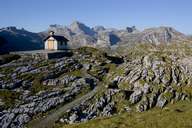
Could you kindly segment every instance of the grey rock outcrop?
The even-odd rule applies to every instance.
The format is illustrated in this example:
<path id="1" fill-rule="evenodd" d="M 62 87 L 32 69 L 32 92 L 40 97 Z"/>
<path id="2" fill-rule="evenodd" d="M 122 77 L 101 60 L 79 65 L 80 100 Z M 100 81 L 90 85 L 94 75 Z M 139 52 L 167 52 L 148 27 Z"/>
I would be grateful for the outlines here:
<path id="1" fill-rule="evenodd" d="M 92 99 L 92 96 L 89 100 L 82 104 L 69 110 L 66 115 L 70 115 L 71 116 L 66 116 L 60 119 L 62 122 L 71 124 L 71 123 L 87 121 L 88 120 L 93 119 L 99 116 L 110 116 L 114 114 L 115 112 L 115 104 L 112 100 L 111 102 L 112 95 L 113 95 L 119 92 L 119 90 L 116 90 L 110 89 L 106 91 L 104 95 L 97 99 L 96 98 L 96 102 L 94 104 L 90 104 L 89 101 L 90 100 Z"/>

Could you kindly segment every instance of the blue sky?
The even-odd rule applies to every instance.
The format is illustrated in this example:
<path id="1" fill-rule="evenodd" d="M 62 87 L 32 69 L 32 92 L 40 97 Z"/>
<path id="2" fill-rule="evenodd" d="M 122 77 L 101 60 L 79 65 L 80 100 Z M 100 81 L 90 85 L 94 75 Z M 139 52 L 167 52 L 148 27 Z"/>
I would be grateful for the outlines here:
<path id="1" fill-rule="evenodd" d="M 49 24 L 54 24 L 69 25 L 72 21 L 77 20 L 82 22 L 89 26 L 102 25 L 106 27 L 123 28 L 127 26 L 131 26 L 135 25 L 138 29 L 142 29 L 151 27 L 166 26 L 170 26 L 174 27 L 178 30 L 187 34 L 192 34 L 192 0 L 0 0 L 0 27 L 15 26 L 19 27 L 19 28 L 23 27 L 28 30 L 36 32 L 42 31 L 48 28 Z"/>

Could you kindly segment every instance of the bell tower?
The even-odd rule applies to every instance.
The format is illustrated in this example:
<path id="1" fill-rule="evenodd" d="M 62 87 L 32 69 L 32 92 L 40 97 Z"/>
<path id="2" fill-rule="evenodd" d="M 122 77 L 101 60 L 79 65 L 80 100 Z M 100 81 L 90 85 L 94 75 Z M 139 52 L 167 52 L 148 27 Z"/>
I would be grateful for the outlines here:
<path id="1" fill-rule="evenodd" d="M 49 34 L 50 36 L 54 36 L 55 32 L 54 31 L 50 31 Z"/>

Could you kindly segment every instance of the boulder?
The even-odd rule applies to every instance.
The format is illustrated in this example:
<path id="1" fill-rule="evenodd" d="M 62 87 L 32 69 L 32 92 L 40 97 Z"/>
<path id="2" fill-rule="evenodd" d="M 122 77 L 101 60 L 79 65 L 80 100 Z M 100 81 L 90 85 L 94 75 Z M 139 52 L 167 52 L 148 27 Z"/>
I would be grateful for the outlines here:
<path id="1" fill-rule="evenodd" d="M 28 66 L 17 67 L 15 70 L 15 72 L 20 73 L 24 73 L 29 71 L 33 69 L 33 67 L 32 67 L 28 65 Z"/>
<path id="2" fill-rule="evenodd" d="M 90 70 L 91 69 L 91 65 L 89 64 L 83 64 L 83 68 L 87 70 Z"/>
<path id="3" fill-rule="evenodd" d="M 143 94 L 142 90 L 138 90 L 140 89 L 136 90 L 131 94 L 130 98 L 130 102 L 133 104 L 134 104 L 140 101 L 143 95 Z"/>
<path id="4" fill-rule="evenodd" d="M 130 73 L 129 77 L 130 81 L 130 83 L 133 83 L 140 79 L 141 75 L 142 71 L 141 73 L 142 70 L 138 69 L 134 70 L 133 69 Z"/>
<path id="5" fill-rule="evenodd" d="M 145 83 L 142 89 L 142 90 L 144 94 L 148 94 L 150 92 L 150 88 L 151 86 L 149 84 Z"/>
<path id="6" fill-rule="evenodd" d="M 0 78 L 4 77 L 5 75 L 0 73 Z"/>
<path id="7" fill-rule="evenodd" d="M 145 56 L 143 59 L 143 62 L 144 66 L 148 67 L 152 67 L 152 62 L 150 57 L 149 56 Z"/>
<path id="8" fill-rule="evenodd" d="M 116 103 L 112 102 L 108 104 L 104 107 L 104 108 L 102 112 L 102 115 L 105 116 L 111 116 L 114 112 L 115 104 Z"/>
<path id="9" fill-rule="evenodd" d="M 129 106 L 125 106 L 127 107 L 124 107 L 125 111 L 127 112 L 131 112 L 132 110 Z"/>
<path id="10" fill-rule="evenodd" d="M 149 108 L 149 101 L 148 97 L 145 96 L 142 100 L 140 103 L 139 101 L 139 103 L 136 108 L 137 108 L 138 113 L 139 112 L 142 112 L 148 110 Z"/>
<path id="11" fill-rule="evenodd" d="M 155 106 L 156 105 L 159 94 L 158 92 L 153 92 L 150 97 L 149 100 L 149 108 L 151 108 Z"/>
<path id="12" fill-rule="evenodd" d="M 162 94 L 158 97 L 156 106 L 162 108 L 169 102 L 163 97 L 163 94 Z"/>
<path id="13" fill-rule="evenodd" d="M 32 82 L 31 82 L 27 80 L 26 80 L 22 82 L 22 86 L 24 90 L 25 88 L 27 91 L 28 88 L 32 86 Z"/>
<path id="14" fill-rule="evenodd" d="M 1 85 L 2 89 L 10 89 L 10 90 L 20 87 L 22 84 L 22 80 L 19 80 L 15 79 L 14 82 L 8 83 L 4 83 L 6 84 Z"/>
<path id="15" fill-rule="evenodd" d="M 73 113 L 69 118 L 69 124 L 73 124 L 74 123 L 78 120 L 79 116 L 75 113 Z"/>
<path id="16" fill-rule="evenodd" d="M 17 116 L 16 117 L 13 122 L 11 127 L 13 127 L 14 124 L 16 127 L 23 127 L 23 125 L 31 120 L 31 117 L 26 114 L 20 114 Z"/>
<path id="17" fill-rule="evenodd" d="M 104 95 L 103 97 L 99 97 L 101 98 L 95 103 L 96 108 L 99 108 L 97 109 L 103 110 L 104 106 L 107 104 L 106 97 Z"/>
<path id="18" fill-rule="evenodd" d="M 8 114 L 4 114 L 1 118 L 0 123 L 0 127 L 3 128 L 8 128 L 15 117 L 15 114 L 13 113 L 6 113 Z"/>

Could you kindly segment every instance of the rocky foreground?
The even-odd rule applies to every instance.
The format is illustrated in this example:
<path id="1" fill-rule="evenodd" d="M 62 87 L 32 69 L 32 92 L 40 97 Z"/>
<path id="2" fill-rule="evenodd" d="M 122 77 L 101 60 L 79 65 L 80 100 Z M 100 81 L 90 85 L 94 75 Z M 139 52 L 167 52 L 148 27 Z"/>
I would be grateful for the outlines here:
<path id="1" fill-rule="evenodd" d="M 9 63 L 0 66 L 0 127 L 5 128 L 14 127 L 18 128 L 26 126 L 31 121 L 35 119 L 40 119 L 44 116 L 49 116 L 50 111 L 54 112 L 59 108 L 85 95 L 89 92 L 93 91 L 96 87 L 100 87 L 94 96 L 86 97 L 87 99 L 79 104 L 76 104 L 64 113 L 55 123 L 59 125 L 63 125 L 87 121 L 99 117 L 112 116 L 118 114 L 130 112 L 143 112 L 155 107 L 163 108 L 170 103 L 177 103 L 177 101 L 184 100 L 190 101 L 192 92 L 191 89 L 192 75 L 190 57 L 191 59 L 191 52 L 190 47 L 183 46 L 171 47 L 167 47 L 160 49 L 157 47 L 147 47 L 139 46 L 135 48 L 128 49 L 126 53 L 118 53 L 116 56 L 105 53 L 102 51 L 92 48 L 81 48 L 73 51 L 73 56 L 52 60 L 43 60 L 40 58 L 36 58 L 22 57 Z"/>

